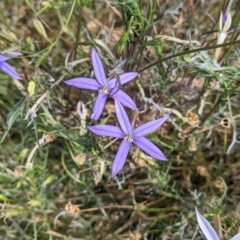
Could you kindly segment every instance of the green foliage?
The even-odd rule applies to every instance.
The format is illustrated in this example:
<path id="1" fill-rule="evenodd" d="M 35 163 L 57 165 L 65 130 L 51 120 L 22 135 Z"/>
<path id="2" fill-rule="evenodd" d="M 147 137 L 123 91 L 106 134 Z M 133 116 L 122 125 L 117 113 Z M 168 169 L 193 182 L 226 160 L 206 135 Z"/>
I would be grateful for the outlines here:
<path id="1" fill-rule="evenodd" d="M 3 0 L 0 4 L 0 32 L 1 50 L 23 51 L 23 56 L 10 62 L 24 79 L 20 81 L 11 79 L 1 72 L 0 101 L 0 217 L 0 239 L 166 239 L 200 239 L 194 209 L 194 205 L 205 212 L 208 219 L 214 225 L 214 216 L 219 216 L 224 233 L 224 239 L 228 239 L 237 233 L 239 224 L 239 138 L 239 78 L 239 40 L 234 41 L 238 30 L 229 34 L 222 45 L 216 47 L 218 26 L 210 18 L 217 22 L 221 10 L 235 10 L 232 23 L 235 27 L 239 25 L 239 4 L 233 1 L 226 1 L 218 6 L 212 1 L 205 3 L 190 1 L 187 5 L 182 1 L 139 0 L 97 1 L 76 0 L 38 1 L 27 0 L 23 1 Z M 147 136 L 168 156 L 169 162 L 163 163 L 151 158 L 136 148 L 132 148 L 122 171 L 116 178 L 111 179 L 111 165 L 120 142 L 95 136 L 87 131 L 86 126 L 94 124 L 90 119 L 94 96 L 91 92 L 68 87 L 61 81 L 78 76 L 92 77 L 89 50 L 93 46 L 97 47 L 110 76 L 119 71 L 139 71 L 138 80 L 121 89 L 131 94 L 140 110 L 135 124 L 140 125 L 163 114 L 170 114 L 170 119 L 159 131 Z M 100 123 L 118 124 L 112 109 L 112 99 L 108 101 Z M 79 100 L 83 103 L 80 114 L 77 105 Z M 221 55 L 216 59 L 215 54 L 217 47 Z M 121 18 L 122 24 L 118 29 L 116 24 Z"/>

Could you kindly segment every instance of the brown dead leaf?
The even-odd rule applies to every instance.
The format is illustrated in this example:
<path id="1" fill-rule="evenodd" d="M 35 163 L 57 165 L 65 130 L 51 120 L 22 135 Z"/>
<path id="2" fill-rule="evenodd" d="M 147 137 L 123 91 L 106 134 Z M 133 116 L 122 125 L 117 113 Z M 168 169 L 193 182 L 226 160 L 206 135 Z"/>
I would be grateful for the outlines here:
<path id="1" fill-rule="evenodd" d="M 86 156 L 82 154 L 78 154 L 79 155 L 76 155 L 74 160 L 76 160 L 74 161 L 80 165 L 83 165 L 86 161 Z"/>
<path id="2" fill-rule="evenodd" d="M 23 168 L 25 167 L 22 166 L 17 166 L 14 170 L 14 174 L 15 178 L 17 178 L 18 179 L 23 177 L 25 172 Z"/>
<path id="3" fill-rule="evenodd" d="M 87 25 L 87 29 L 93 34 L 95 34 L 99 32 L 100 28 L 99 24 L 97 24 L 94 20 L 90 20 L 92 21 L 89 21 Z"/>
<path id="4" fill-rule="evenodd" d="M 224 185 L 222 181 L 218 179 L 213 182 L 213 186 L 214 186 L 220 190 L 222 193 L 224 190 Z"/>
<path id="5" fill-rule="evenodd" d="M 52 230 L 49 230 L 45 232 L 47 234 L 52 236 L 59 237 L 63 239 L 68 239 L 68 237 L 57 232 Z M 84 238 L 75 238 L 71 237 L 72 240 L 87 240 Z"/>
<path id="6" fill-rule="evenodd" d="M 135 162 L 137 166 L 143 167 L 147 167 L 148 166 L 145 160 L 141 158 L 135 158 L 134 161 Z"/>
<path id="7" fill-rule="evenodd" d="M 197 143 L 195 138 L 194 138 L 190 140 L 189 149 L 189 151 L 194 152 L 197 150 Z"/>
<path id="8" fill-rule="evenodd" d="M 111 102 L 107 102 L 109 103 L 106 103 L 105 107 L 106 105 L 106 109 L 108 116 L 113 115 L 115 112 L 115 107 L 113 103 Z"/>

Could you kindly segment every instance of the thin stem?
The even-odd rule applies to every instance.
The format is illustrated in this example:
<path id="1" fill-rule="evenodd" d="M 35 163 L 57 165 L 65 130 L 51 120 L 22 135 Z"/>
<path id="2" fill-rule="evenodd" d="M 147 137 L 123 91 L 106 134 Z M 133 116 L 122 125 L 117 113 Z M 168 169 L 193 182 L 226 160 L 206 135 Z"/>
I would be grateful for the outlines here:
<path id="1" fill-rule="evenodd" d="M 114 139 L 109 143 L 103 147 L 103 151 L 104 150 L 110 146 L 119 139 L 117 138 Z"/>
<path id="2" fill-rule="evenodd" d="M 235 144 L 235 143 L 239 143 L 238 139 L 237 141 L 238 134 L 236 128 L 235 120 L 234 120 L 232 112 L 231 103 L 229 95 L 228 96 L 227 98 L 228 102 L 229 110 L 231 123 L 233 127 L 233 132 L 232 141 L 227 150 L 227 154 L 228 156 L 231 152 Z"/>
<path id="3" fill-rule="evenodd" d="M 175 54 L 172 55 L 155 62 L 150 64 L 139 71 L 140 74 L 142 72 L 149 68 L 153 67 L 153 66 L 158 64 L 164 61 L 177 57 L 185 55 L 192 53 L 196 53 L 202 51 L 212 49 L 219 48 L 227 46 L 236 45 L 234 44 L 239 44 L 240 42 L 240 40 L 237 40 L 237 41 L 221 44 L 213 46 L 209 46 L 201 48 L 190 50 L 182 52 Z"/>

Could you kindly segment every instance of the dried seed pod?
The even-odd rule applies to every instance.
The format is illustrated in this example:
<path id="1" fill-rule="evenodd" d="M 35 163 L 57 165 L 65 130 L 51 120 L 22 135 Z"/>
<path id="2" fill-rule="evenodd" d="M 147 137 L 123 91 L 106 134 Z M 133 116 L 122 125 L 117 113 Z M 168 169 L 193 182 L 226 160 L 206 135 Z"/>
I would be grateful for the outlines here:
<path id="1" fill-rule="evenodd" d="M 190 112 L 187 114 L 187 118 L 189 123 L 190 124 L 194 126 L 198 125 L 199 121 L 200 122 L 197 114 L 193 113 L 194 112 Z"/>
<path id="2" fill-rule="evenodd" d="M 193 152 L 197 150 L 197 143 L 195 138 L 192 138 L 190 141 L 189 147 L 189 151 Z"/>
<path id="3" fill-rule="evenodd" d="M 188 135 L 183 132 L 179 132 L 178 135 L 178 137 L 182 140 L 180 141 L 185 141 L 188 137 Z"/>
<path id="4" fill-rule="evenodd" d="M 227 118 L 223 118 L 221 121 L 221 123 L 222 127 L 226 128 L 230 128 L 231 126 L 230 120 Z"/>
<path id="5" fill-rule="evenodd" d="M 45 40 L 49 42 L 50 40 L 47 35 L 45 28 L 41 21 L 39 19 L 35 18 L 32 22 L 34 27 L 41 36 L 44 37 Z"/>
<path id="6" fill-rule="evenodd" d="M 78 217 L 78 216 L 80 212 L 79 206 L 77 205 L 72 204 L 70 201 L 66 204 L 65 209 L 66 213 L 74 217 Z"/>
<path id="7" fill-rule="evenodd" d="M 199 165 L 197 168 L 197 170 L 198 174 L 209 179 L 211 178 L 211 177 L 206 167 Z"/>

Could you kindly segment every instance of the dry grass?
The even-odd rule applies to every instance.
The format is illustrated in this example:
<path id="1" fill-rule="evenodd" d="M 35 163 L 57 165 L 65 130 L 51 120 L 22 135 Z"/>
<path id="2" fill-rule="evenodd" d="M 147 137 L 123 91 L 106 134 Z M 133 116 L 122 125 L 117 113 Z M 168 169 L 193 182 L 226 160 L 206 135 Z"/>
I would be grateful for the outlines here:
<path id="1" fill-rule="evenodd" d="M 3 140 L 0 146 L 0 235 L 1 239 L 105 239 L 138 240 L 203 239 L 197 227 L 194 206 L 198 206 L 212 224 L 216 224 L 213 218 L 219 215 L 225 240 L 240 232 L 239 179 L 240 166 L 239 155 L 239 76 L 239 32 L 229 34 L 217 54 L 218 22 L 221 10 L 225 11 L 230 6 L 234 25 L 239 23 L 238 11 L 240 7 L 237 1 L 215 1 L 139 1 L 140 15 L 144 21 L 144 28 L 139 27 L 139 15 L 134 16 L 135 29 L 130 30 L 126 45 L 119 42 L 125 31 L 122 21 L 122 8 L 126 13 L 127 5 L 117 5 L 117 1 L 102 0 L 90 1 L 79 0 L 73 1 L 56 0 L 52 1 L 14 1 L 3 0 L 0 4 L 0 45 L 2 50 L 13 48 L 22 51 L 24 55 L 19 59 L 9 61 L 25 80 L 16 81 L 1 73 L 0 100 L 0 136 Z M 158 162 L 136 148 L 132 148 L 124 168 L 116 178 L 111 178 L 111 164 L 119 144 L 118 140 L 104 151 L 104 146 L 110 142 L 107 138 L 99 138 L 86 131 L 86 125 L 95 124 L 89 119 L 95 98 L 94 93 L 67 86 L 61 81 L 77 76 L 93 76 L 89 55 L 93 40 L 97 43 L 107 69 L 115 69 L 117 60 L 127 60 L 123 70 L 140 72 L 139 78 L 123 88 L 135 101 L 140 111 L 137 126 L 158 117 L 165 113 L 170 113 L 171 119 L 148 138 L 160 147 L 169 159 L 168 163 Z M 117 124 L 113 102 L 110 98 L 99 122 Z M 80 100 L 85 110 L 84 116 L 80 116 L 76 106 Z M 156 2 L 155 10 L 149 11 L 151 2 Z M 70 70 L 68 62 L 77 64 Z"/>

